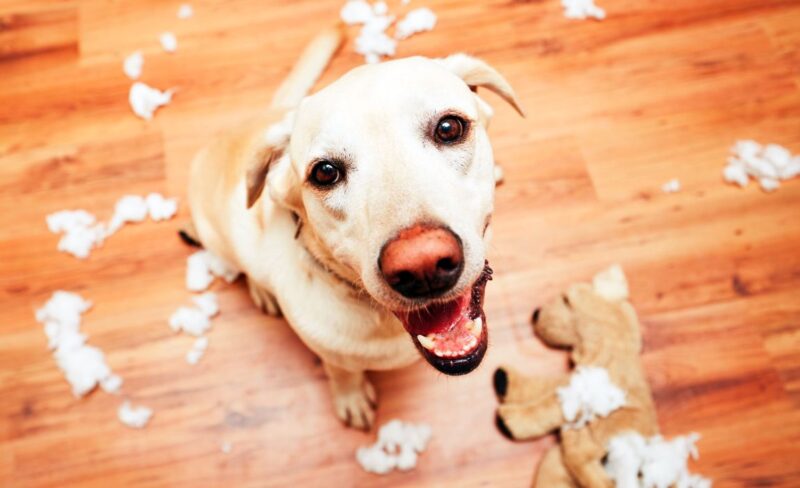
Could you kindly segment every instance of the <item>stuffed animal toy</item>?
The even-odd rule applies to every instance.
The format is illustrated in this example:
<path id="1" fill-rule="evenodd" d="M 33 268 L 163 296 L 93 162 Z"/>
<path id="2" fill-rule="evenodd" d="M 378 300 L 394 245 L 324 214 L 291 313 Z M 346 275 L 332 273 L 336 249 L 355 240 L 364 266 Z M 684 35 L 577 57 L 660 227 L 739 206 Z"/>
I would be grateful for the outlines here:
<path id="1" fill-rule="evenodd" d="M 652 439 L 662 442 L 658 434 L 657 418 L 649 386 L 640 361 L 641 339 L 639 324 L 635 310 L 627 300 L 627 283 L 621 268 L 615 266 L 595 277 L 594 286 L 586 283 L 574 284 L 564 293 L 533 313 L 534 333 L 549 346 L 569 349 L 575 369 L 571 374 L 552 378 L 527 377 L 508 367 L 497 368 L 494 377 L 494 388 L 501 403 L 497 411 L 498 426 L 503 433 L 516 440 L 536 438 L 559 429 L 561 442 L 546 452 L 539 466 L 533 485 L 540 488 L 581 487 L 592 488 L 623 486 L 619 476 L 612 479 L 609 473 L 609 442 L 617 438 L 619 444 L 629 434 L 639 434 L 629 437 L 643 446 Z M 622 456 L 623 471 L 629 474 L 629 486 L 641 487 L 642 463 L 631 450 Z M 683 462 L 683 474 L 674 474 L 686 480 L 685 461 L 692 452 L 694 437 L 682 444 L 688 447 Z M 671 478 L 663 486 L 677 485 Z"/>

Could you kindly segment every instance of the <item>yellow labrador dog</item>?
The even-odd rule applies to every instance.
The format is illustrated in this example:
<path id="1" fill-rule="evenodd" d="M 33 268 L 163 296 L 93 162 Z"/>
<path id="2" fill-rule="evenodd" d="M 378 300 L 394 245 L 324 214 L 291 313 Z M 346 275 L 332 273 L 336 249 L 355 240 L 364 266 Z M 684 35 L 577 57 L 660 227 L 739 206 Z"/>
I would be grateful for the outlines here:
<path id="1" fill-rule="evenodd" d="M 269 314 L 282 314 L 304 343 L 321 358 L 327 372 L 337 415 L 350 426 L 369 429 L 374 419 L 376 394 L 364 371 L 400 368 L 422 356 L 438 370 L 451 375 L 466 374 L 479 365 L 487 346 L 486 320 L 482 308 L 484 287 L 491 274 L 486 259 L 486 246 L 493 207 L 494 163 L 486 128 L 493 111 L 476 93 L 477 86 L 491 89 L 522 113 L 511 87 L 492 67 L 462 53 L 442 59 L 415 57 L 359 67 L 312 95 L 306 95 L 342 41 L 342 31 L 331 28 L 312 41 L 262 117 L 212 142 L 196 156 L 191 171 L 189 195 L 193 223 L 185 234 L 244 272 L 254 302 Z"/>

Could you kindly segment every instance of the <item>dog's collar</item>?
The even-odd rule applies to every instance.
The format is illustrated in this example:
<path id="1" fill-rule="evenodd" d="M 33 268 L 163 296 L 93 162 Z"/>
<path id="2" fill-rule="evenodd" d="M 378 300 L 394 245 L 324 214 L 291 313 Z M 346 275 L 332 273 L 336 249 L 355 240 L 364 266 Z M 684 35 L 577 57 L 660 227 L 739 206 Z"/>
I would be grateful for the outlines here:
<path id="1" fill-rule="evenodd" d="M 296 224 L 295 240 L 299 242 L 300 246 L 304 249 L 315 267 L 331 276 L 335 280 L 348 286 L 357 292 L 362 292 L 363 288 L 354 282 L 328 266 L 320 259 L 306 243 L 308 233 L 304 232 L 305 228 L 302 220 L 298 214 L 292 211 L 292 217 Z"/>

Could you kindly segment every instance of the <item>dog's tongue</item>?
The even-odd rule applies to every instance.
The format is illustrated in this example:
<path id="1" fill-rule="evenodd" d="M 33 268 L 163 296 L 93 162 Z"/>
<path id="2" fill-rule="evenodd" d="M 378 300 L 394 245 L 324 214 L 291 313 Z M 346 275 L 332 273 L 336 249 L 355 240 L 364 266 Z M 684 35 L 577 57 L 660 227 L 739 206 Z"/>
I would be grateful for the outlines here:
<path id="1" fill-rule="evenodd" d="M 434 303 L 423 309 L 410 312 L 400 312 L 396 314 L 408 332 L 413 336 L 421 335 L 425 336 L 436 333 L 446 333 L 458 325 L 469 321 L 470 293 L 465 293 L 464 295 L 446 303 Z"/>

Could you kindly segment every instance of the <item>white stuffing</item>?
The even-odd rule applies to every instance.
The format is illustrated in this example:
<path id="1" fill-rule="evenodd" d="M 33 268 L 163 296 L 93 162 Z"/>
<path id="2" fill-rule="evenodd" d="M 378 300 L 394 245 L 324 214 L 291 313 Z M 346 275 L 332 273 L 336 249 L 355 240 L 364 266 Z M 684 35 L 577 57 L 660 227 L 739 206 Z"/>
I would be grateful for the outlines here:
<path id="1" fill-rule="evenodd" d="M 169 326 L 176 332 L 182 331 L 195 336 L 202 336 L 206 331 L 210 329 L 211 325 L 210 317 L 204 313 L 200 308 L 181 306 L 169 317 Z"/>
<path id="2" fill-rule="evenodd" d="M 377 63 L 385 56 L 395 56 L 397 39 L 404 39 L 416 33 L 433 29 L 436 24 L 436 16 L 430 9 L 424 8 L 415 9 L 408 13 L 406 17 L 396 25 L 395 38 L 388 36 L 386 31 L 395 21 L 395 16 L 391 15 L 385 2 L 379 1 L 371 5 L 366 0 L 348 0 L 340 11 L 341 20 L 350 25 L 362 25 L 361 30 L 355 41 L 355 52 L 364 55 L 366 63 Z"/>
<path id="3" fill-rule="evenodd" d="M 662 192 L 667 193 L 676 193 L 680 191 L 682 187 L 679 179 L 674 178 L 661 185 Z"/>
<path id="4" fill-rule="evenodd" d="M 148 207 L 144 198 L 138 195 L 126 195 L 117 200 L 115 207 L 115 211 L 108 225 L 108 236 L 115 234 L 125 223 L 138 223 L 143 221 L 147 218 L 148 212 Z"/>
<path id="5" fill-rule="evenodd" d="M 406 471 L 412 469 L 416 466 L 418 455 L 424 451 L 431 437 L 431 429 L 428 425 L 420 424 L 405 423 L 399 420 L 393 420 L 380 427 L 378 434 L 378 438 L 375 444 L 359 448 L 356 453 L 356 459 L 365 471 L 378 474 L 386 474 L 395 469 Z"/>
<path id="6" fill-rule="evenodd" d="M 135 82 L 131 87 L 129 93 L 129 103 L 134 113 L 138 116 L 146 120 L 151 120 L 154 112 L 160 107 L 170 103 L 172 96 L 172 90 L 160 91 L 141 82 Z"/>
<path id="7" fill-rule="evenodd" d="M 726 182 L 746 187 L 750 178 L 757 179 L 763 191 L 770 192 L 780 187 L 780 181 L 787 180 L 800 175 L 800 155 L 793 156 L 789 150 L 777 144 L 770 144 L 763 146 L 754 140 L 738 140 L 731 149 L 732 154 L 728 159 L 728 163 L 723 171 L 723 177 Z"/>
<path id="8" fill-rule="evenodd" d="M 171 219 L 177 212 L 177 198 L 166 198 L 162 195 L 158 193 L 149 193 L 145 199 L 148 213 L 150 217 L 153 221 L 162 221 Z"/>
<path id="9" fill-rule="evenodd" d="M 223 278 L 228 283 L 233 282 L 239 274 L 239 271 L 232 267 L 221 258 L 206 250 L 196 252 L 188 257 L 187 262 L 186 285 L 188 290 L 197 292 L 202 291 L 208 288 L 212 282 L 215 276 Z"/>
<path id="10" fill-rule="evenodd" d="M 594 3 L 594 0 L 560 0 L 564 9 L 564 17 L 571 19 L 584 19 L 593 18 L 597 20 L 603 20 L 606 16 L 605 11 Z"/>
<path id="11" fill-rule="evenodd" d="M 100 383 L 105 391 L 114 392 L 118 391 L 122 382 L 120 377 L 113 375 L 105 360 L 105 356 L 101 350 L 86 344 L 87 337 L 80 332 L 81 316 L 93 305 L 78 294 L 62 291 L 56 291 L 44 306 L 36 311 L 36 320 L 43 324 L 48 340 L 48 348 L 54 351 L 54 358 L 71 386 L 73 394 L 77 397 L 81 397 L 90 392 Z"/>
<path id="12" fill-rule="evenodd" d="M 169 324 L 172 329 L 177 332 L 182 331 L 198 337 L 202 336 L 211 326 L 211 318 L 219 313 L 218 303 L 216 294 L 212 292 L 208 292 L 199 296 L 193 297 L 195 307 L 180 306 L 170 317 Z"/>
<path id="13" fill-rule="evenodd" d="M 208 347 L 209 342 L 207 337 L 200 337 L 196 339 L 191 349 L 187 352 L 186 356 L 186 360 L 188 364 L 193 365 L 197 364 L 200 360 L 206 351 Z"/>
<path id="14" fill-rule="evenodd" d="M 98 223 L 93 215 L 84 210 L 65 210 L 52 213 L 46 217 L 47 226 L 52 233 L 64 233 L 57 246 L 59 251 L 67 252 L 80 259 L 85 259 L 93 248 L 99 246 L 109 237 L 120 229 L 127 222 L 142 222 L 149 214 L 152 220 L 159 221 L 168 219 L 175 215 L 177 208 L 177 199 L 165 199 L 161 194 L 151 193 L 145 198 L 135 195 L 124 196 L 116 202 L 114 214 L 108 224 Z"/>
<path id="15" fill-rule="evenodd" d="M 177 17 L 180 19 L 187 19 L 191 18 L 194 14 L 193 7 L 189 4 L 181 4 L 177 12 Z"/>
<path id="16" fill-rule="evenodd" d="M 604 467 L 609 476 L 618 488 L 667 488 L 671 487 L 682 488 L 711 488 L 711 481 L 698 475 L 692 474 L 688 471 L 687 462 L 690 456 L 697 460 L 698 454 L 695 445 L 700 436 L 694 433 L 667 441 L 659 435 L 646 439 L 636 432 L 630 432 L 613 437 L 608 444 L 608 453 Z"/>
<path id="17" fill-rule="evenodd" d="M 121 422 L 128 427 L 140 429 L 144 427 L 149 421 L 153 414 L 152 409 L 143 406 L 133 407 L 130 402 L 125 400 L 118 410 L 118 417 Z"/>
<path id="18" fill-rule="evenodd" d="M 124 59 L 123 66 L 123 71 L 130 79 L 135 80 L 140 77 L 143 69 L 144 59 L 141 51 L 135 51 Z"/>
<path id="19" fill-rule="evenodd" d="M 225 441 L 220 445 L 220 449 L 222 453 L 226 454 L 230 454 L 232 451 L 233 446 L 231 442 L 227 441 Z"/>
<path id="20" fill-rule="evenodd" d="M 629 289 L 626 277 L 623 270 L 619 264 L 615 264 L 596 274 L 593 279 L 593 285 L 594 291 L 608 301 L 615 301 L 624 300 L 629 297 Z"/>
<path id="21" fill-rule="evenodd" d="M 428 8 L 418 8 L 411 11 L 400 21 L 396 24 L 395 39 L 405 39 L 417 33 L 426 31 L 430 31 L 435 27 L 437 20 L 435 13 Z"/>
<path id="22" fill-rule="evenodd" d="M 557 388 L 557 393 L 565 419 L 569 422 L 572 428 L 581 428 L 596 417 L 605 417 L 625 404 L 626 400 L 625 392 L 612 383 L 605 367 L 579 366 L 571 376 L 569 386 Z"/>
<path id="23" fill-rule="evenodd" d="M 173 32 L 162 32 L 159 37 L 159 41 L 163 50 L 169 53 L 174 53 L 177 49 L 177 39 Z"/>

